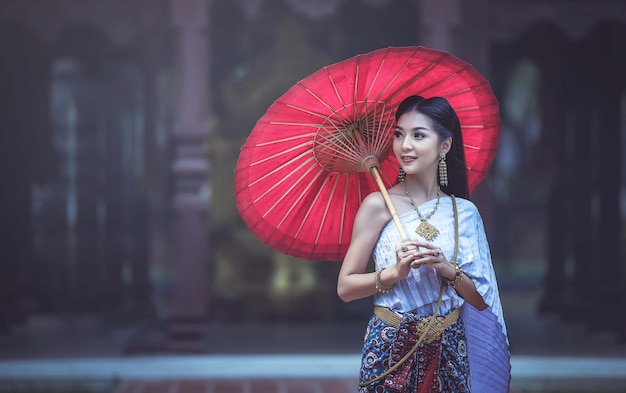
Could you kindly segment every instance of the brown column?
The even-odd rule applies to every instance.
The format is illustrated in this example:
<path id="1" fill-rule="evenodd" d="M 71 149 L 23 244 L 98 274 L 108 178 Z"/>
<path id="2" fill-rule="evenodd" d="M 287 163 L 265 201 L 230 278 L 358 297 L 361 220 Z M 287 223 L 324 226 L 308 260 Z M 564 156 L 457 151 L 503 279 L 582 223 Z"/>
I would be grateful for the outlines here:
<path id="1" fill-rule="evenodd" d="M 206 151 L 209 106 L 208 91 L 208 44 L 207 29 L 209 21 L 209 0 L 171 0 L 173 24 L 177 28 L 178 38 L 177 73 L 177 101 L 175 125 L 172 137 L 173 159 L 172 163 L 173 199 L 172 246 L 171 263 L 176 273 L 173 297 L 168 318 L 168 349 L 175 352 L 186 351 L 205 351 L 204 334 L 208 292 L 207 256 L 208 232 L 208 163 Z"/>

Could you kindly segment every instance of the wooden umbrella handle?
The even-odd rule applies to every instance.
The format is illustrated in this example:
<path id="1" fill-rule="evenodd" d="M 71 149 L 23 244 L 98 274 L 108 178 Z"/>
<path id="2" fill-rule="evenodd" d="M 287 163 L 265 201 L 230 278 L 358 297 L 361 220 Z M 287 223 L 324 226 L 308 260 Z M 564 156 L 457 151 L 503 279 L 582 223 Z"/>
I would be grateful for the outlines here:
<path id="1" fill-rule="evenodd" d="M 370 171 L 374 177 L 385 202 L 394 222 L 401 237 L 402 241 L 409 240 L 402 226 L 400 221 L 396 210 L 391 200 L 387 190 L 383 182 L 378 169 L 376 166 L 371 166 Z"/>

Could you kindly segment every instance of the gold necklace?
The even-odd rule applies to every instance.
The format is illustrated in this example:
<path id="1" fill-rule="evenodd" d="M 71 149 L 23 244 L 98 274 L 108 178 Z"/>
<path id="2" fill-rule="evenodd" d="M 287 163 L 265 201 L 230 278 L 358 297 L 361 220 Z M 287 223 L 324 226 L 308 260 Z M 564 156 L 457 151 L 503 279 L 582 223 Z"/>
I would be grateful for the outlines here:
<path id="1" fill-rule="evenodd" d="M 428 219 L 433 216 L 437 209 L 439 205 L 440 199 L 440 190 L 438 186 L 436 197 L 436 203 L 434 209 L 425 217 L 423 217 L 412 197 L 406 188 L 406 183 L 402 182 L 403 188 L 405 193 L 409 199 L 411 204 L 416 211 L 421 222 L 418 226 L 415 231 L 416 233 L 424 238 L 428 241 L 431 241 L 437 237 L 440 231 L 433 225 L 427 222 L 427 218 Z"/>

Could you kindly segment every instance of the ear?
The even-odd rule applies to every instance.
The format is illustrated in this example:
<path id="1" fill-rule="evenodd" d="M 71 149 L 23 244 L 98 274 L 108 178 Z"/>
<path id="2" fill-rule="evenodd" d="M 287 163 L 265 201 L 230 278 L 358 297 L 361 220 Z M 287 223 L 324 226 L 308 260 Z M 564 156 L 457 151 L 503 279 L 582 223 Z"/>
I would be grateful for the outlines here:
<path id="1" fill-rule="evenodd" d="M 447 137 L 440 145 L 440 151 L 442 151 L 446 154 L 450 151 L 452 144 L 452 137 Z"/>

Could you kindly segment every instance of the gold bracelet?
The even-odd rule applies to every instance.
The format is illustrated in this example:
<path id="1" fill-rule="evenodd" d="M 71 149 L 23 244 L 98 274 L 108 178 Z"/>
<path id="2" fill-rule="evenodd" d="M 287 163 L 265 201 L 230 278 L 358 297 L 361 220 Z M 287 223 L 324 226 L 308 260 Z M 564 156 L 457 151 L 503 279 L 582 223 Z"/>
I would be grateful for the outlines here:
<path id="1" fill-rule="evenodd" d="M 464 275 L 464 273 L 461 268 L 459 264 L 455 261 L 449 261 L 454 265 L 455 273 L 455 277 L 453 280 L 447 279 L 445 276 L 444 278 L 447 282 L 450 285 L 454 288 L 460 283 Z"/>
<path id="2" fill-rule="evenodd" d="M 387 293 L 391 292 L 394 288 L 394 286 L 385 286 L 381 281 L 381 275 L 382 271 L 386 268 L 382 268 L 376 272 L 375 279 L 375 285 L 378 292 L 383 293 Z"/>

